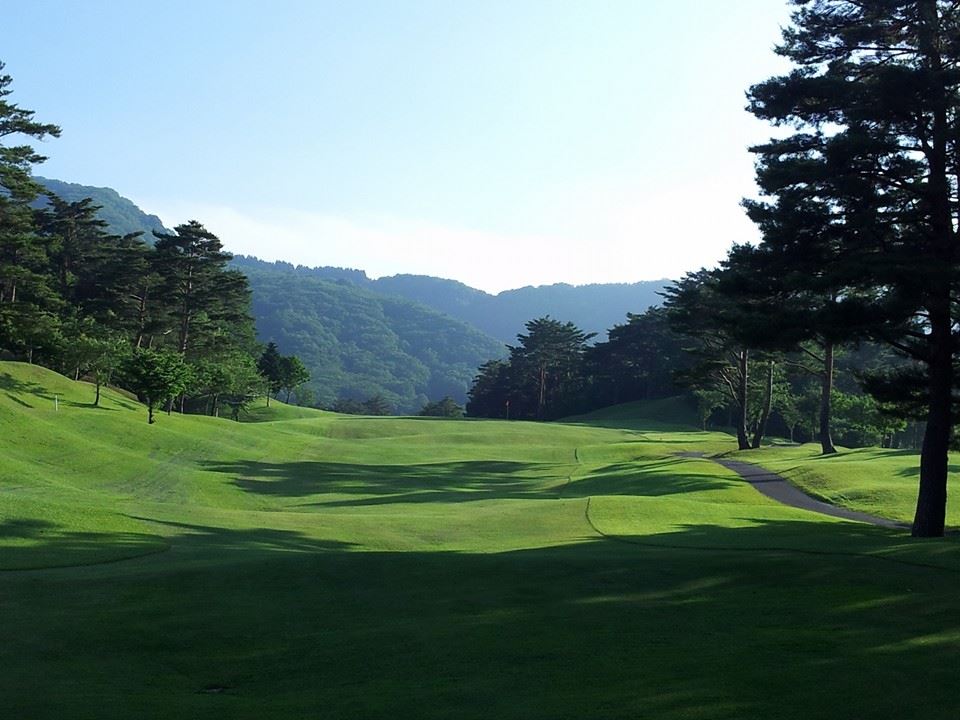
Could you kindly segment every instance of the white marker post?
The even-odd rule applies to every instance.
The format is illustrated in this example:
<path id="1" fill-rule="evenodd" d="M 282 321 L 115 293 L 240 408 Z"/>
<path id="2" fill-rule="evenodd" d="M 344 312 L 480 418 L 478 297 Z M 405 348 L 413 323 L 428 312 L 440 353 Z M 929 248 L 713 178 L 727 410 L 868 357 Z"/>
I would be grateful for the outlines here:
<path id="1" fill-rule="evenodd" d="M 55 393 L 55 411 L 57 411 L 58 413 L 59 407 L 59 395 Z"/>

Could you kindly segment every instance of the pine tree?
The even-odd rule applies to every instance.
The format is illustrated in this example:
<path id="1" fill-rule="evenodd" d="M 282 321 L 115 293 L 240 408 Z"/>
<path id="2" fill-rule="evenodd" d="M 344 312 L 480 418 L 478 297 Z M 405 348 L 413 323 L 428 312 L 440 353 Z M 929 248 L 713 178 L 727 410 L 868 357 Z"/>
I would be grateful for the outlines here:
<path id="1" fill-rule="evenodd" d="M 777 51 L 797 66 L 790 74 L 770 79 L 750 89 L 750 109 L 757 117 L 798 129 L 792 136 L 771 141 L 762 151 L 773 171 L 785 163 L 790 171 L 779 184 L 764 189 L 782 196 L 787 191 L 803 192 L 843 220 L 844 232 L 840 239 L 845 283 L 871 295 L 872 333 L 925 365 L 923 396 L 927 422 L 920 463 L 920 486 L 913 531 L 916 536 L 938 536 L 944 533 L 948 450 L 953 427 L 954 349 L 958 341 L 953 329 L 960 317 L 956 301 L 960 264 L 960 200 L 956 181 L 960 174 L 960 4 L 943 0 L 853 2 L 849 0 L 794 0 L 797 9 Z"/>
<path id="2" fill-rule="evenodd" d="M 48 255 L 47 243 L 37 231 L 34 210 L 30 205 L 41 189 L 30 177 L 30 167 L 46 160 L 29 145 L 8 145 L 7 138 L 22 136 L 40 140 L 49 136 L 58 137 L 60 132 L 58 126 L 36 122 L 33 111 L 25 110 L 10 101 L 12 78 L 3 72 L 4 64 L 0 61 L 0 345 L 24 351 L 31 357 L 44 332 L 48 332 L 57 323 L 52 311 L 57 306 L 56 295 L 47 275 Z"/>
<path id="3" fill-rule="evenodd" d="M 527 403 L 532 399 L 533 415 L 536 419 L 544 419 L 564 400 L 571 400 L 582 380 L 583 358 L 588 342 L 596 334 L 583 332 L 571 322 L 562 322 L 546 316 L 525 323 L 527 334 L 518 334 L 518 346 L 510 346 L 510 358 L 511 370 Z"/>

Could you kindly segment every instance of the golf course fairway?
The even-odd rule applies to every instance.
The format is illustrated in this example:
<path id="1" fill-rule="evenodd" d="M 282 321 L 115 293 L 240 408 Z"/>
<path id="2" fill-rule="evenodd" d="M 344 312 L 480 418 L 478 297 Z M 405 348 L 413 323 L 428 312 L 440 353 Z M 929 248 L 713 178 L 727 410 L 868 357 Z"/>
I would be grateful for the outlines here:
<path id="1" fill-rule="evenodd" d="M 143 405 L 111 389 L 93 408 L 93 388 L 32 365 L 0 362 L 0 716 L 7 718 L 732 718 L 948 718 L 960 716 L 960 543 L 956 537 L 916 542 L 906 532 L 839 520 L 779 505 L 710 460 L 678 457 L 679 452 L 731 453 L 736 445 L 728 435 L 683 429 L 673 419 L 621 408 L 554 424 L 343 416 L 271 403 L 252 412 L 253 422 L 163 414 L 149 427 Z M 776 470 L 818 496 L 886 517 L 909 519 L 917 456 L 895 451 L 843 451 L 837 459 L 819 460 L 810 448 L 774 448 L 738 455 Z"/>

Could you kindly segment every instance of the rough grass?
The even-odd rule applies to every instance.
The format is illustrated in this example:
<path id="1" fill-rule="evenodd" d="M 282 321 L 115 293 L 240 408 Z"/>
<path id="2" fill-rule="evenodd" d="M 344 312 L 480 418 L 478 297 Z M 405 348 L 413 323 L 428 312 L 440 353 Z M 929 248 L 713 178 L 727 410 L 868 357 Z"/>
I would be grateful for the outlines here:
<path id="1" fill-rule="evenodd" d="M 344 417 L 272 406 L 254 423 L 171 415 L 148 427 L 143 408 L 108 390 L 102 410 L 89 407 L 93 389 L 30 366 L 0 362 L 0 612 L 4 618 L 0 686 L 4 716 L 39 718 L 300 718 L 304 717 L 533 718 L 953 717 L 960 709 L 953 678 L 960 651 L 960 547 L 954 539 L 917 543 L 897 532 L 826 518 L 776 505 L 714 463 L 674 456 L 681 449 L 729 450 L 732 440 L 720 434 L 672 431 L 672 421 L 631 420 L 628 429 L 615 429 L 616 418 L 582 418 L 570 425 Z"/>

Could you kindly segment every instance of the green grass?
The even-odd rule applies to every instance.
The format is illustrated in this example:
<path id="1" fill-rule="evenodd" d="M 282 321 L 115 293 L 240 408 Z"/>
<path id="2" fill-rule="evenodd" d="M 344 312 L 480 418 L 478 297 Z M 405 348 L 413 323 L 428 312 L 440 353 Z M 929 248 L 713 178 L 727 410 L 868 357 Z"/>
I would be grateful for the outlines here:
<path id="1" fill-rule="evenodd" d="M 0 363 L 0 602 L 5 641 L 0 645 L 0 696 L 5 717 L 44 718 L 451 718 L 666 718 L 953 717 L 960 709 L 953 671 L 960 656 L 960 546 L 955 539 L 916 543 L 900 533 L 780 507 L 708 460 L 677 458 L 681 450 L 729 451 L 733 442 L 722 434 L 679 431 L 672 419 L 642 421 L 619 409 L 626 430 L 601 414 L 564 425 L 340 416 L 270 404 L 250 423 L 162 414 L 152 428 L 135 402 L 108 390 L 102 410 L 89 407 L 93 388 L 23 364 Z"/>
<path id="2" fill-rule="evenodd" d="M 919 455 L 918 451 L 871 448 L 847 449 L 841 447 L 836 455 L 822 456 L 819 444 L 806 444 L 797 446 L 777 446 L 737 454 L 740 459 L 759 464 L 779 473 L 810 494 L 837 505 L 908 523 L 912 522 L 916 505 L 919 477 Z M 948 499 L 960 497 L 960 484 L 956 474 L 960 468 L 960 460 L 952 455 L 950 466 L 951 477 L 948 483 Z M 947 505 L 947 524 L 954 527 L 960 525 L 960 502 L 954 501 Z"/>

